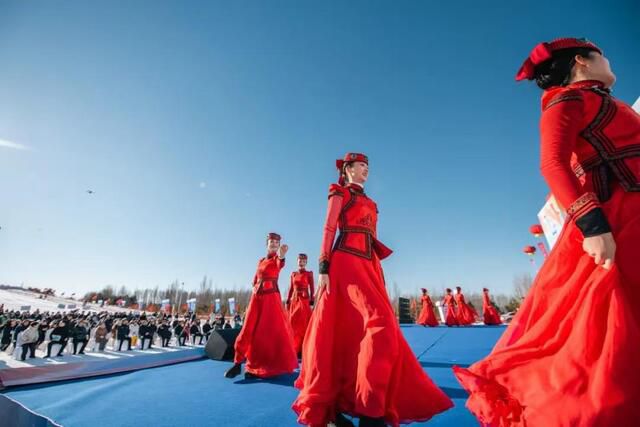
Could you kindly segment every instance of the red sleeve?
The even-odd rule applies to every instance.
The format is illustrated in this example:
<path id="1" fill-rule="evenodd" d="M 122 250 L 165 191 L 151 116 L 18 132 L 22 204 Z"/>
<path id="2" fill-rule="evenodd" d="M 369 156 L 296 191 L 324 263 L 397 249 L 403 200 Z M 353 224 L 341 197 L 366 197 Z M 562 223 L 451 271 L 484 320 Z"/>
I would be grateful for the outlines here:
<path id="1" fill-rule="evenodd" d="M 338 220 L 341 210 L 344 196 L 342 187 L 334 184 L 330 188 L 327 212 L 323 231 L 323 235 L 320 253 L 320 262 L 329 262 L 336 232 Z"/>
<path id="2" fill-rule="evenodd" d="M 287 306 L 288 305 L 290 304 L 293 292 L 294 281 L 293 280 L 294 273 L 291 273 L 290 278 L 290 285 L 288 295 L 286 302 Z"/>
<path id="3" fill-rule="evenodd" d="M 566 208 L 568 215 L 572 220 L 576 220 L 599 205 L 597 197 L 594 193 L 585 191 L 571 168 L 570 162 L 582 124 L 584 100 L 576 91 L 571 93 L 562 93 L 550 101 L 542 115 L 540 126 L 541 134 L 541 171 L 553 194 L 562 206 Z"/>
<path id="4" fill-rule="evenodd" d="M 276 265 L 279 270 L 281 270 L 285 265 L 285 258 L 282 258 L 276 257 Z"/>
<path id="5" fill-rule="evenodd" d="M 310 294 L 310 303 L 313 304 L 314 304 L 314 294 L 315 296 L 314 289 L 314 279 L 313 272 L 309 272 L 309 276 Z"/>

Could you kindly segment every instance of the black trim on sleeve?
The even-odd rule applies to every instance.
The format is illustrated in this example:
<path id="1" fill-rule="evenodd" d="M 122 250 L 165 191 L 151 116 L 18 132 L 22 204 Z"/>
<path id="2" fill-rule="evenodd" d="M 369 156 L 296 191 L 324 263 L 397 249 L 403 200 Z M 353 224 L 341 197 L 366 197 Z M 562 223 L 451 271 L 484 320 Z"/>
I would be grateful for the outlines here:
<path id="1" fill-rule="evenodd" d="M 576 225 L 581 231 L 584 237 L 592 237 L 610 232 L 611 232 L 610 226 L 601 208 L 595 208 L 575 220 Z"/>

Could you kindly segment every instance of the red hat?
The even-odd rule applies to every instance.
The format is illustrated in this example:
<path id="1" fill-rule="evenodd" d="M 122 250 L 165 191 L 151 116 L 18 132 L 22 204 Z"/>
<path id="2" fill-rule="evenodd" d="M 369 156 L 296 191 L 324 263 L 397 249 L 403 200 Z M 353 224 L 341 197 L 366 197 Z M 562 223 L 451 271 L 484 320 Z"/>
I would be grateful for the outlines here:
<path id="1" fill-rule="evenodd" d="M 271 232 L 273 233 L 269 233 L 267 237 L 267 240 L 274 240 L 279 241 L 281 240 L 281 236 L 279 234 L 275 233 Z"/>
<path id="2" fill-rule="evenodd" d="M 298 256 L 299 259 L 306 259 L 304 260 L 308 259 L 308 258 L 307 254 L 301 253 Z"/>
<path id="3" fill-rule="evenodd" d="M 547 43 L 547 42 L 540 43 L 534 47 L 529 56 L 524 62 L 515 77 L 516 81 L 526 80 L 532 80 L 535 75 L 535 67 L 551 59 L 554 52 L 565 49 L 574 48 L 588 48 L 602 54 L 601 49 L 586 39 L 582 38 L 560 38 Z"/>
<path id="4" fill-rule="evenodd" d="M 339 184 L 344 186 L 344 179 L 342 176 L 342 172 L 343 168 L 346 163 L 355 162 L 363 162 L 368 164 L 368 158 L 365 154 L 359 153 L 347 153 L 343 159 L 336 160 L 336 166 L 340 173 Z"/>

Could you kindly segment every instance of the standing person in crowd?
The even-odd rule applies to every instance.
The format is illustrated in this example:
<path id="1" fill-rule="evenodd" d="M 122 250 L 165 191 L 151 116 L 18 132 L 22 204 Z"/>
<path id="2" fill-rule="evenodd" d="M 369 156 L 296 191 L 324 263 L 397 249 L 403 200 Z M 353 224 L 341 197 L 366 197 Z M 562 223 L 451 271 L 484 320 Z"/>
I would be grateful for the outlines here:
<path id="1" fill-rule="evenodd" d="M 519 426 L 636 426 L 640 417 L 640 370 L 636 369 L 640 355 L 640 262 L 640 115 L 625 103 L 610 94 L 616 79 L 602 50 L 587 39 L 563 38 L 536 45 L 517 74 L 516 80 L 533 79 L 543 91 L 540 124 L 540 169 L 556 200 L 566 209 L 567 219 L 553 249 L 544 262 L 519 310 L 489 355 L 467 368 L 453 368 L 457 378 L 470 394 L 467 406 L 484 425 Z"/>
<path id="2" fill-rule="evenodd" d="M 302 350 L 302 344 L 312 312 L 312 308 L 314 301 L 314 292 L 313 271 L 306 271 L 306 267 L 308 258 L 306 254 L 302 253 L 298 255 L 298 271 L 291 272 L 290 281 L 290 285 L 286 305 L 293 333 L 296 354 L 300 355 Z"/>
<path id="3" fill-rule="evenodd" d="M 69 335 L 69 331 L 64 320 L 60 320 L 55 327 L 51 332 L 50 337 L 50 341 L 47 346 L 47 353 L 45 358 L 50 358 L 53 345 L 58 344 L 61 346 L 56 356 L 61 358 L 66 347 L 68 340 Z"/>
<path id="4" fill-rule="evenodd" d="M 285 264 L 285 256 L 288 249 L 287 245 L 281 245 L 281 236 L 275 233 L 269 233 L 266 240 L 267 256 L 259 260 L 256 273 L 253 280 L 253 292 L 247 309 L 244 326 L 241 330 L 235 342 L 234 365 L 224 373 L 226 378 L 233 378 L 241 373 L 241 364 L 246 361 L 245 378 L 265 378 L 293 372 L 298 366 L 290 324 L 283 306 L 278 284 L 278 278 L 281 270 Z"/>
<path id="5" fill-rule="evenodd" d="M 422 308 L 419 316 L 416 323 L 421 325 L 426 326 L 434 327 L 439 325 L 439 322 L 435 314 L 434 310 L 433 303 L 429 295 L 426 288 L 421 288 L 422 292 L 421 303 L 422 301 Z"/>
<path id="6" fill-rule="evenodd" d="M 207 342 L 208 341 L 213 329 L 209 321 L 206 321 L 202 328 L 204 336 L 205 336 L 205 342 Z"/>
<path id="7" fill-rule="evenodd" d="M 0 342 L 0 351 L 6 351 L 11 344 L 13 338 L 13 334 L 15 330 L 17 324 L 16 320 L 9 320 L 5 325 L 2 331 L 2 336 Z"/>
<path id="8" fill-rule="evenodd" d="M 190 329 L 190 333 L 192 341 L 192 345 L 195 345 L 196 338 L 199 338 L 199 345 L 202 345 L 203 337 L 203 336 L 199 323 L 197 319 L 192 322 Z"/>
<path id="9" fill-rule="evenodd" d="M 138 333 L 140 338 L 140 347 L 143 351 L 145 348 L 145 341 L 149 341 L 150 348 L 153 338 L 151 328 L 148 324 L 148 322 L 145 318 L 145 320 L 141 320 Z"/>
<path id="10" fill-rule="evenodd" d="M 47 320 L 42 320 L 38 328 L 39 336 L 38 334 L 38 339 L 36 343 L 36 348 L 37 348 L 44 342 L 46 337 L 46 333 L 49 328 L 49 325 Z"/>
<path id="11" fill-rule="evenodd" d="M 138 322 L 135 319 L 130 322 L 129 326 L 130 330 L 129 335 L 131 338 L 131 345 L 134 349 L 137 346 L 139 337 L 139 326 Z"/>
<path id="12" fill-rule="evenodd" d="M 18 339 L 21 333 L 29 327 L 30 322 L 28 319 L 24 319 L 17 325 L 14 331 L 13 336 L 13 347 L 14 351 L 17 351 L 20 347 L 20 343 L 18 343 Z M 13 353 L 16 354 L 18 353 Z"/>
<path id="13" fill-rule="evenodd" d="M 187 345 L 185 343 L 187 336 L 185 325 L 184 321 L 179 321 L 177 325 L 175 326 L 174 330 L 174 334 L 176 337 L 178 346 L 183 346 Z"/>
<path id="14" fill-rule="evenodd" d="M 116 350 L 118 338 L 117 340 L 117 331 L 120 326 L 122 321 L 120 320 L 114 320 L 110 329 L 110 334 L 111 338 L 113 341 L 112 347 L 114 351 Z"/>
<path id="15" fill-rule="evenodd" d="M 483 320 L 486 325 L 498 325 L 502 324 L 502 320 L 497 310 L 491 300 L 489 296 L 489 291 L 487 288 L 483 288 Z"/>
<path id="16" fill-rule="evenodd" d="M 72 330 L 73 355 L 77 355 L 77 349 L 79 343 L 81 345 L 80 349 L 79 354 L 85 354 L 84 351 L 89 339 L 89 332 L 87 323 L 83 320 L 80 320 L 77 324 Z"/>
<path id="17" fill-rule="evenodd" d="M 119 342 L 118 351 L 121 351 L 123 342 L 127 341 L 127 351 L 131 351 L 131 344 L 130 329 L 128 324 L 128 320 L 125 318 L 117 329 L 117 339 Z"/>
<path id="18" fill-rule="evenodd" d="M 20 338 L 22 349 L 21 360 L 25 361 L 27 353 L 28 352 L 30 353 L 29 358 L 36 358 L 35 352 L 39 334 L 38 331 L 38 321 L 32 321 L 27 328 L 23 332 L 22 330 Z"/>
<path id="19" fill-rule="evenodd" d="M 360 417 L 360 427 L 373 427 L 384 426 L 388 423 L 396 426 L 401 422 L 424 421 L 453 406 L 452 401 L 428 377 L 404 338 L 386 291 L 381 261 L 393 252 L 378 240 L 377 229 L 378 210 L 376 203 L 363 192 L 369 171 L 368 158 L 361 153 L 348 153 L 345 158 L 335 161 L 340 174 L 339 183 L 330 186 L 327 212 L 322 240 L 318 283 L 319 289 L 316 306 L 303 344 L 302 367 L 295 385 L 301 391 L 293 405 L 299 423 L 312 426 L 325 426 L 330 422 L 343 425 L 352 424 L 343 413 Z M 334 241 L 337 228 L 341 231 L 335 246 Z"/>
<path id="20" fill-rule="evenodd" d="M 158 330 L 158 335 L 160 336 L 161 340 L 161 346 L 164 348 L 168 347 L 169 345 L 172 333 L 168 323 L 166 319 L 164 319 L 161 324 Z"/>
<path id="21" fill-rule="evenodd" d="M 149 349 L 152 349 L 154 344 L 155 336 L 157 331 L 156 320 L 152 318 L 153 319 L 149 321 L 149 339 L 150 337 Z"/>
<path id="22" fill-rule="evenodd" d="M 103 352 L 105 348 L 108 341 L 108 334 L 109 332 L 104 322 L 100 322 L 98 326 L 95 331 L 95 341 L 98 347 L 98 351 Z"/>

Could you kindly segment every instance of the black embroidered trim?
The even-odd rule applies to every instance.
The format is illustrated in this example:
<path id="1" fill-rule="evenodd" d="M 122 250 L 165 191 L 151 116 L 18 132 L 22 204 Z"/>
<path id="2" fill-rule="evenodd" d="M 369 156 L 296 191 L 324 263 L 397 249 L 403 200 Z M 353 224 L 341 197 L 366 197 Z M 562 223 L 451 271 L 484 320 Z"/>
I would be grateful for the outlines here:
<path id="1" fill-rule="evenodd" d="M 319 274 L 329 274 L 329 270 L 330 264 L 328 260 L 321 260 L 319 263 Z"/>
<path id="2" fill-rule="evenodd" d="M 581 231 L 584 237 L 591 237 L 611 232 L 610 226 L 601 208 L 594 208 L 575 221 L 576 225 Z"/>
<path id="3" fill-rule="evenodd" d="M 640 184 L 623 159 L 630 157 L 640 156 L 640 145 L 636 144 L 618 149 L 603 131 L 614 118 L 617 111 L 617 107 L 607 92 L 590 88 L 595 93 L 601 96 L 602 102 L 600 108 L 593 121 L 581 132 L 581 136 L 596 150 L 600 159 L 597 161 L 593 158 L 589 159 L 589 165 L 582 164 L 583 173 L 603 163 L 611 170 L 624 190 L 628 192 L 640 192 Z M 600 201 L 606 201 L 610 196 L 608 173 L 600 170 L 597 179 L 600 190 L 598 194 Z"/>
<path id="4" fill-rule="evenodd" d="M 579 94 L 573 94 L 576 92 L 569 92 L 564 95 L 554 99 L 547 104 L 543 111 L 547 110 L 553 106 L 561 102 L 570 101 L 583 101 L 583 97 Z"/>

